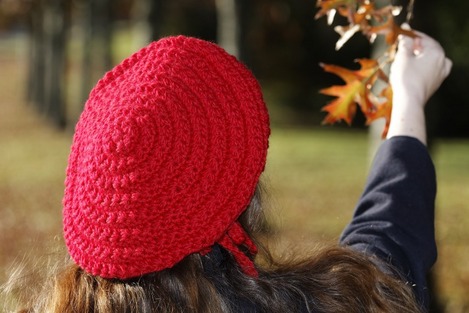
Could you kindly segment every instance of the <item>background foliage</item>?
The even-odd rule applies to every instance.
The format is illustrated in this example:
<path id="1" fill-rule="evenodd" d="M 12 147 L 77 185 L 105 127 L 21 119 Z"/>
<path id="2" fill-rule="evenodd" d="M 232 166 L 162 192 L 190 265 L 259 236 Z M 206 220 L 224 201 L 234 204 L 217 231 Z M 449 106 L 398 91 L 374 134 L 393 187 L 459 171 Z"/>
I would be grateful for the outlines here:
<path id="1" fill-rule="evenodd" d="M 64 73 L 60 79 L 62 91 L 69 97 L 55 107 L 65 116 L 55 122 L 60 126 L 73 123 L 89 90 L 103 72 L 145 43 L 143 32 L 148 32 L 148 40 L 172 34 L 185 34 L 217 41 L 217 14 L 214 0 L 118 0 L 114 1 L 106 0 L 93 1 L 89 0 L 0 0 L 0 26 L 4 32 L 29 30 L 34 35 L 40 27 L 35 19 L 49 15 L 64 16 L 56 22 L 63 34 L 56 34 L 50 40 L 67 47 L 63 57 L 59 54 L 50 62 L 43 65 L 46 71 L 63 63 Z M 238 11 L 240 57 L 255 73 L 266 88 L 272 88 L 282 104 L 282 114 L 274 117 L 274 122 L 281 124 L 295 124 L 318 125 L 324 116 L 320 109 L 329 98 L 318 94 L 318 90 L 335 83 L 340 83 L 339 79 L 323 72 L 319 66 L 320 62 L 348 67 L 353 67 L 355 59 L 369 56 L 371 48 L 364 37 L 357 35 L 338 52 L 333 49 L 338 36 L 323 20 L 315 21 L 314 16 L 317 11 L 315 0 L 236 0 Z M 413 27 L 438 38 L 455 64 L 452 73 L 432 101 L 430 116 L 431 131 L 435 136 L 468 137 L 469 131 L 465 119 L 469 114 L 469 108 L 466 104 L 464 89 L 468 78 L 469 23 L 465 15 L 469 7 L 468 2 L 452 0 L 445 1 L 428 0 L 415 1 Z M 115 30 L 129 30 L 129 40 L 120 45 L 125 48 L 123 53 L 117 53 L 112 48 L 120 43 Z M 44 25 L 43 39 L 53 36 L 47 34 L 51 27 Z M 406 7 L 407 1 L 392 0 L 393 4 Z M 79 60 L 78 68 L 70 72 L 73 61 Z M 33 87 L 39 77 L 30 77 Z M 358 120 L 354 125 L 363 126 L 363 120 Z"/>

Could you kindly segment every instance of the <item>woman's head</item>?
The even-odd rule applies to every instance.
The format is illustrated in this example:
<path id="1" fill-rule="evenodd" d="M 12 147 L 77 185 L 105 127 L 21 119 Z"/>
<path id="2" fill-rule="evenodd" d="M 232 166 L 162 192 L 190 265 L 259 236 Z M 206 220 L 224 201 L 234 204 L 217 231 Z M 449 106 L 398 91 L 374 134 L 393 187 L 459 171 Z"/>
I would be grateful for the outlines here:
<path id="1" fill-rule="evenodd" d="M 237 220 L 248 206 L 265 165 L 269 132 L 268 116 L 259 85 L 247 68 L 216 45 L 197 39 L 180 36 L 167 38 L 153 43 L 131 56 L 105 75 L 92 91 L 77 125 L 68 165 L 64 201 L 64 233 L 69 252 L 77 264 L 91 274 L 109 278 L 130 278 L 172 267 L 191 253 L 207 253 L 216 242 L 229 250 L 244 270 L 252 276 L 256 273 L 250 258 L 241 251 L 241 247 L 247 248 L 251 255 L 256 253 L 256 247 Z"/>

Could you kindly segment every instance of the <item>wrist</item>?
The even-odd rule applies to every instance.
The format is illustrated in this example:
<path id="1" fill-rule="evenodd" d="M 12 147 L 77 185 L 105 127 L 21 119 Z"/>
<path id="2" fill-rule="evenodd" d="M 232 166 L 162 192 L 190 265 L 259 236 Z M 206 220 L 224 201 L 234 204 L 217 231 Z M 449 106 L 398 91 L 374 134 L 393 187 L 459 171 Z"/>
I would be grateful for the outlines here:
<path id="1" fill-rule="evenodd" d="M 394 103 L 402 107 L 407 106 L 411 107 L 416 106 L 424 108 L 427 100 L 424 90 L 420 90 L 416 87 L 412 87 L 412 85 L 408 83 L 408 87 L 404 87 L 396 86 L 392 85 L 393 93 L 393 103 Z M 408 92 L 411 90 L 413 92 Z"/>
<path id="2" fill-rule="evenodd" d="M 426 145 L 426 127 L 424 105 L 418 100 L 411 100 L 410 98 L 404 99 L 395 98 L 392 102 L 396 104 L 392 107 L 391 120 L 387 136 L 388 139 L 395 136 L 407 136 L 416 138 Z"/>

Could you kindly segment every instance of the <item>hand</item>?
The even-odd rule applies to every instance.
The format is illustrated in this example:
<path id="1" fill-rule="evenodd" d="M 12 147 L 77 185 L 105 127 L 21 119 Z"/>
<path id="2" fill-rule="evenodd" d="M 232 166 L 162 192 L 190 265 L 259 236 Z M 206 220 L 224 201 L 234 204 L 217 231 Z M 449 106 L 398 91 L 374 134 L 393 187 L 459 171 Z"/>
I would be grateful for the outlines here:
<path id="1" fill-rule="evenodd" d="M 416 32 L 419 37 L 414 39 L 404 35 L 399 41 L 398 51 L 396 55 L 390 71 L 390 80 L 394 93 L 398 98 L 402 97 L 409 98 L 414 101 L 423 106 L 427 102 L 430 97 L 439 87 L 443 81 L 448 75 L 452 66 L 452 62 L 446 57 L 442 47 L 439 43 L 430 37 L 420 32 Z"/>
<path id="2" fill-rule="evenodd" d="M 404 37 L 400 38 L 398 50 L 390 71 L 390 82 L 393 89 L 393 106 L 391 116 L 391 121 L 388 132 L 387 139 L 396 136 L 408 136 L 416 138 L 426 145 L 426 130 L 424 108 L 425 104 L 431 96 L 439 87 L 443 81 L 448 75 L 452 66 L 452 62 L 446 58 L 443 49 L 440 44 L 430 37 L 422 33 L 417 32 L 419 37 L 415 39 L 408 37 Z"/>

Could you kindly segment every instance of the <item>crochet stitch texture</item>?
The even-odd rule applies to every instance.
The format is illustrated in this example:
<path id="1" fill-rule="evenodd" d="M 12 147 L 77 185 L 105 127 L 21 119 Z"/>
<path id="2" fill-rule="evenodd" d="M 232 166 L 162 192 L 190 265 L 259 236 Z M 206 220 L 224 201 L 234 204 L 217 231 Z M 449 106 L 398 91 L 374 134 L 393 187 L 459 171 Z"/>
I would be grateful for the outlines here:
<path id="1" fill-rule="evenodd" d="M 217 242 L 230 251 L 246 273 L 253 275 L 257 273 L 249 255 L 242 253 L 240 247 L 247 248 L 252 256 L 256 253 L 256 247 L 236 220 L 248 205 L 265 165 L 270 131 L 268 115 L 258 82 L 246 67 L 215 44 L 193 38 L 180 36 L 165 38 L 151 44 L 132 55 L 106 74 L 92 90 L 77 124 L 69 158 L 63 203 L 64 238 L 70 254 L 78 265 L 91 274 L 109 278 L 129 278 L 169 268 L 190 254 L 207 252 Z"/>

